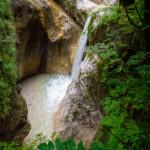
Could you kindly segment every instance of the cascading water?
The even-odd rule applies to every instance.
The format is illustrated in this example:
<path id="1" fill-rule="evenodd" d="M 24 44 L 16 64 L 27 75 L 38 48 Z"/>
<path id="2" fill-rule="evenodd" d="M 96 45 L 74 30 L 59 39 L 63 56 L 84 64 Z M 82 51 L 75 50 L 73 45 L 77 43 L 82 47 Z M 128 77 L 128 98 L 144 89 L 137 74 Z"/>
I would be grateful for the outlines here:
<path id="1" fill-rule="evenodd" d="M 42 74 L 29 78 L 22 82 L 22 94 L 24 97 L 27 103 L 28 109 L 28 119 L 31 125 L 31 130 L 29 134 L 26 138 L 27 139 L 33 139 L 36 135 L 40 133 L 48 138 L 52 135 L 53 131 L 53 117 L 55 113 L 58 109 L 59 104 L 63 98 L 67 89 L 68 86 L 71 81 L 71 76 L 61 75 L 54 75 Z M 83 34 L 81 35 L 79 43 L 78 48 L 74 61 L 72 72 L 72 79 L 76 75 L 79 69 L 87 43 L 88 37 L 87 38 L 88 31 L 87 27 L 88 28 L 91 18 L 91 16 L 89 16 L 84 27 Z"/>
<path id="2" fill-rule="evenodd" d="M 91 15 L 89 15 L 86 22 L 81 36 L 80 39 L 78 46 L 77 52 L 76 53 L 76 57 L 75 55 L 72 71 L 72 77 L 73 79 L 79 70 L 80 64 L 81 64 L 84 52 L 87 45 L 88 36 L 87 38 L 88 31 L 88 27 L 91 20 Z"/>
<path id="3" fill-rule="evenodd" d="M 70 76 L 62 75 L 54 75 L 42 74 L 40 75 L 34 76 L 23 81 L 21 85 L 22 87 L 22 94 L 24 97 L 26 101 L 28 108 L 28 119 L 31 125 L 31 129 L 30 132 L 26 138 L 27 140 L 30 139 L 34 139 L 36 135 L 40 133 L 48 139 L 49 139 L 53 132 L 53 116 L 58 109 L 59 104 L 60 102 L 63 98 L 65 94 L 66 90 L 68 86 L 71 81 L 71 77 Z"/>

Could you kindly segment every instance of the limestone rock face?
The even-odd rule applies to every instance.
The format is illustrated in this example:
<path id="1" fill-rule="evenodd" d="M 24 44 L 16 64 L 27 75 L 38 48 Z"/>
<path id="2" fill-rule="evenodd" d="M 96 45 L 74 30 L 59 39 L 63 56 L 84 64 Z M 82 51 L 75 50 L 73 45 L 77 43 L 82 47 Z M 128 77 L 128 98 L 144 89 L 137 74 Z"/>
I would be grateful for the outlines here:
<path id="1" fill-rule="evenodd" d="M 12 98 L 11 104 L 12 108 L 11 114 L 4 120 L 0 119 L 0 140 L 10 142 L 14 141 L 20 144 L 22 144 L 22 143 L 24 139 L 28 134 L 30 130 L 30 125 L 27 120 L 27 107 L 24 99 L 20 93 L 14 92 Z"/>
<path id="2" fill-rule="evenodd" d="M 94 102 L 90 101 L 89 99 L 89 95 L 88 95 L 86 83 L 88 83 L 90 79 L 89 78 L 88 74 L 95 71 L 95 62 L 96 58 L 91 61 L 86 57 L 81 65 L 80 72 L 74 79 L 70 85 L 62 102 L 60 105 L 58 112 L 55 114 L 54 119 L 54 131 L 57 135 L 61 134 L 60 135 L 63 139 L 67 139 L 71 138 L 78 142 L 81 140 L 83 141 L 85 146 L 87 147 L 91 142 L 96 134 L 98 129 L 99 123 L 103 115 L 102 114 L 97 107 Z"/>
<path id="3" fill-rule="evenodd" d="M 90 0 L 98 4 L 102 4 L 103 3 L 107 5 L 111 5 L 116 3 L 117 0 Z"/>
<path id="4" fill-rule="evenodd" d="M 84 26 L 88 13 L 89 14 L 98 9 L 107 6 L 105 5 L 110 5 L 114 4 L 117 0 L 55 0 L 68 14 L 74 18 L 79 25 Z"/>
<path id="5" fill-rule="evenodd" d="M 50 73 L 65 73 L 67 74 L 71 72 L 72 64 L 74 56 L 76 51 L 81 30 L 77 25 L 53 0 L 12 0 L 12 8 L 15 19 L 15 23 L 18 35 L 19 35 L 18 50 L 17 54 L 18 56 L 18 72 L 21 79 L 33 74 L 41 72 Z"/>

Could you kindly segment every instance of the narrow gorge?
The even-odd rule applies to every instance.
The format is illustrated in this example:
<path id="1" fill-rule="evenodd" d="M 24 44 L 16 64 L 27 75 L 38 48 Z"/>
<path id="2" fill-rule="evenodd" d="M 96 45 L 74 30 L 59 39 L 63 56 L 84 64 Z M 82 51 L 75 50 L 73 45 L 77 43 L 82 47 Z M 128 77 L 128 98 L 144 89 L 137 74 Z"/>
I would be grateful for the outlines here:
<path id="1" fill-rule="evenodd" d="M 124 2 L 124 0 L 6 0 L 1 0 L 0 5 L 0 77 L 0 150 L 62 150 L 83 150 L 87 149 L 92 150 L 142 150 L 148 150 L 150 147 L 149 141 L 150 137 L 149 128 L 150 121 L 148 117 L 150 113 L 149 92 L 150 94 L 149 82 L 150 68 L 149 59 L 150 57 L 149 52 L 150 48 L 148 40 L 149 26 L 149 22 L 145 10 L 149 3 L 145 0 L 142 2 L 138 0 L 131 2 Z M 11 143 L 15 141 L 18 145 Z"/>
<path id="2" fill-rule="evenodd" d="M 41 134 L 42 136 L 46 136 L 47 139 L 51 139 L 50 138 L 54 132 L 54 121 L 55 119 L 54 114 L 58 111 L 58 107 L 60 103 L 64 97 L 68 86 L 71 82 L 71 78 L 72 80 L 77 74 L 78 73 L 81 62 L 82 62 L 83 54 L 85 50 L 87 42 L 87 38 L 88 26 L 90 22 L 91 18 L 92 17 L 88 17 L 87 21 L 86 21 L 84 29 L 80 38 L 76 54 L 74 59 L 72 71 L 71 75 L 55 74 L 43 74 L 31 77 L 32 78 L 27 79 L 21 83 L 22 90 L 22 94 L 26 101 L 28 108 L 28 119 L 31 125 L 31 129 L 29 134 L 26 140 L 29 139 L 33 139 L 37 136 L 35 135 Z"/>
<path id="3" fill-rule="evenodd" d="M 49 139 L 54 132 L 57 135 L 61 135 L 59 129 L 55 123 L 63 118 L 60 113 L 60 118 L 58 115 L 62 109 L 70 109 L 67 105 L 63 108 L 60 104 L 64 98 L 67 88 L 72 86 L 75 77 L 77 77 L 79 70 L 87 44 L 88 38 L 88 27 L 91 21 L 91 13 L 99 9 L 107 6 L 110 2 L 96 2 L 88 0 L 89 1 L 79 1 L 73 2 L 73 8 L 70 5 L 73 1 L 66 1 L 62 2 L 50 0 L 12 0 L 12 8 L 16 30 L 18 35 L 17 50 L 17 70 L 19 77 L 19 86 L 21 94 L 26 102 L 28 111 L 27 117 L 25 116 L 28 126 L 28 127 L 21 136 L 25 136 L 25 140 L 33 140 L 39 133 Z M 66 135 L 69 134 L 69 137 L 63 137 L 66 138 L 74 138 L 78 141 L 83 140 L 85 145 L 89 145 L 97 131 L 94 124 L 93 130 L 87 139 L 84 139 L 81 134 L 79 137 L 72 132 L 76 127 L 71 125 L 71 132 L 69 129 L 67 134 L 64 128 L 63 131 Z M 92 105 L 93 109 L 91 111 L 97 115 L 91 116 L 91 118 L 96 117 L 98 122 L 99 118 L 97 111 Z M 69 7 L 72 9 L 76 9 L 74 16 L 72 16 L 66 8 Z M 23 141 L 15 139 L 16 135 L 12 138 L 17 142 Z M 91 127 L 88 127 L 86 132 L 91 131 Z M 76 13 L 82 17 L 82 18 L 76 17 Z M 92 107 L 87 102 L 86 107 Z M 74 111 L 80 106 L 76 106 L 77 108 L 73 108 Z M 75 115 L 72 111 L 70 115 Z M 75 124 L 75 126 L 80 124 L 80 122 Z M 74 124 L 74 120 L 70 122 Z M 20 126 L 19 123 L 15 127 Z M 66 124 L 65 128 L 69 128 Z M 60 126 L 63 123 L 59 123 Z M 11 134 L 11 130 L 8 134 Z"/>

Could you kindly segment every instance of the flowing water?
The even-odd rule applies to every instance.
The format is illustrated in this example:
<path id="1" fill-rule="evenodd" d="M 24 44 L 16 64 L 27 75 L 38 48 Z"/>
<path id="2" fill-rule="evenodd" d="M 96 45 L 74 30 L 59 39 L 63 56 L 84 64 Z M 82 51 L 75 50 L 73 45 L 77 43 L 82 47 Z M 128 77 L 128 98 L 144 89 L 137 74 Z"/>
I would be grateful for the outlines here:
<path id="1" fill-rule="evenodd" d="M 49 138 L 52 134 L 53 130 L 53 116 L 58 109 L 58 106 L 60 102 L 63 98 L 65 94 L 67 88 L 71 80 L 70 76 L 62 75 L 56 75 L 40 74 L 42 75 L 37 75 L 27 79 L 26 80 L 22 82 L 21 87 L 22 85 L 22 94 L 24 97 L 27 103 L 28 109 L 28 119 L 31 125 L 31 129 L 29 135 L 25 138 L 28 139 L 33 139 L 36 135 L 40 133 L 47 138 Z"/>
<path id="2" fill-rule="evenodd" d="M 21 85 L 22 87 L 22 94 L 24 97 L 26 101 L 28 108 L 28 119 L 31 125 L 31 129 L 30 132 L 26 138 L 27 139 L 33 139 L 36 135 L 40 133 L 48 138 L 52 135 L 53 131 L 53 117 L 55 113 L 58 109 L 59 104 L 63 98 L 66 92 L 68 86 L 71 81 L 71 76 L 61 75 L 56 75 L 40 74 L 42 75 L 37 75 L 29 78 L 23 81 Z M 83 56 L 87 44 L 88 36 L 87 38 L 88 31 L 87 27 L 88 28 L 91 18 L 91 16 L 90 15 L 87 19 L 83 32 L 83 34 L 81 35 L 79 43 L 78 48 L 74 61 L 74 63 L 72 71 L 72 79 L 76 75 L 79 69 Z"/>
<path id="3" fill-rule="evenodd" d="M 76 57 L 75 55 L 72 71 L 72 77 L 73 79 L 79 70 L 80 64 L 81 64 L 84 52 L 87 45 L 88 36 L 87 38 L 88 31 L 88 27 L 91 20 L 91 15 L 89 16 L 88 17 L 86 22 L 81 36 L 80 39 L 78 46 L 77 52 L 76 53 Z"/>

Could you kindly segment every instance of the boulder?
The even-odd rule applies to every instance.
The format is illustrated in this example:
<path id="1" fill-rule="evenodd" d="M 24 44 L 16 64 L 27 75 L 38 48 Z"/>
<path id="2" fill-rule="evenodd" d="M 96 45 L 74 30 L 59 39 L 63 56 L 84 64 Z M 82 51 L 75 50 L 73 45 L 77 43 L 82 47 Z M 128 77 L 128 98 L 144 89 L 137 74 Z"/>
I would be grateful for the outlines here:
<path id="1" fill-rule="evenodd" d="M 11 104 L 12 109 L 10 114 L 7 118 L 3 119 L 0 119 L 0 141 L 13 142 L 11 141 L 16 142 L 20 144 L 22 144 L 22 143 L 24 139 L 28 134 L 31 128 L 30 125 L 27 120 L 27 112 L 28 112 L 26 104 L 24 99 L 20 93 L 14 92 L 12 97 Z"/>
<path id="2" fill-rule="evenodd" d="M 100 120 L 102 119 L 103 115 L 98 106 L 97 103 L 94 102 L 94 98 L 100 99 L 99 98 L 103 95 L 99 95 L 99 93 L 96 93 L 97 92 L 97 88 L 93 80 L 90 76 L 92 72 L 93 74 L 96 70 L 96 59 L 92 59 L 91 62 L 87 56 L 82 63 L 81 66 L 79 73 L 74 79 L 70 85 L 69 86 L 65 96 L 61 104 L 60 104 L 58 112 L 55 114 L 54 119 L 54 127 L 53 131 L 58 135 L 59 135 L 65 140 L 70 138 L 74 139 L 77 143 L 81 140 L 83 141 L 85 147 L 89 146 L 96 134 L 98 129 Z M 90 85 L 92 85 L 95 89 L 95 93 L 93 91 L 91 92 L 96 95 L 93 96 L 95 97 L 89 96 Z"/>

